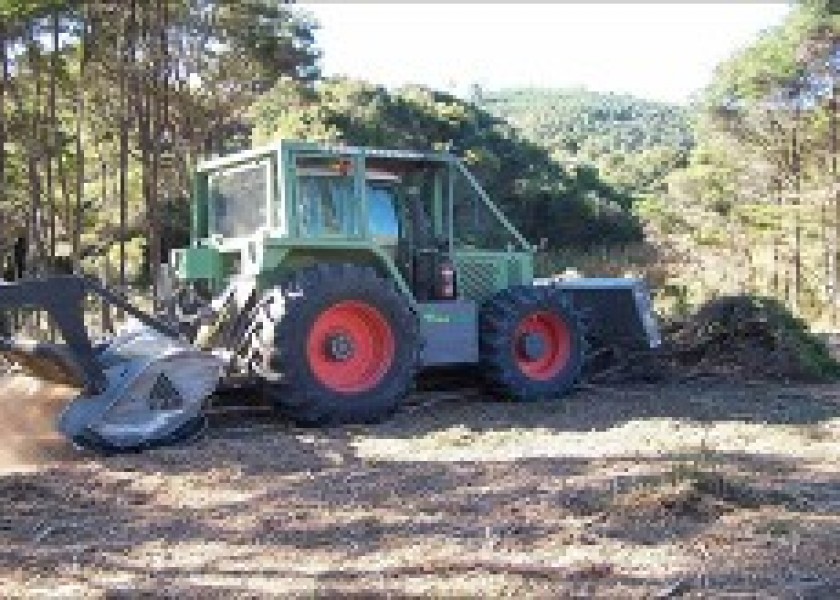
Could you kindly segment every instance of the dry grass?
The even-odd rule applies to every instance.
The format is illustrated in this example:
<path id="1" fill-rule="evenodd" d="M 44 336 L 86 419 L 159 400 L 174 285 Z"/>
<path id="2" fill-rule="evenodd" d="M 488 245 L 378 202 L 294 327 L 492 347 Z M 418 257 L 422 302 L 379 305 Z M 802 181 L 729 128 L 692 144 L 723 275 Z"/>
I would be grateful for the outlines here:
<path id="1" fill-rule="evenodd" d="M 580 391 L 562 403 L 521 405 L 465 399 L 429 403 L 426 396 L 384 425 L 303 432 L 279 422 L 253 422 L 251 428 L 217 426 L 197 445 L 128 456 L 56 462 L 52 459 L 0 476 L 0 583 L 5 595 L 37 597 L 203 597 L 470 596 L 648 598 L 658 594 L 685 597 L 837 597 L 840 586 L 840 438 L 840 393 L 831 386 L 705 385 L 638 386 Z"/>

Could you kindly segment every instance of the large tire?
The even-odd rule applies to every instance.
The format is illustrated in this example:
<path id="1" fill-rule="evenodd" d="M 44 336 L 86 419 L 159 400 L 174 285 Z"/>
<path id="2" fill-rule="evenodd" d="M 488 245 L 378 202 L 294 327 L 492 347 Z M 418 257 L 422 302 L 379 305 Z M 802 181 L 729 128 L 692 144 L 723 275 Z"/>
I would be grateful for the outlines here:
<path id="1" fill-rule="evenodd" d="M 417 319 L 392 283 L 380 278 L 372 268 L 345 264 L 322 264 L 297 272 L 288 283 L 268 291 L 256 307 L 252 348 L 250 359 L 254 371 L 263 378 L 266 398 L 285 415 L 300 425 L 311 426 L 375 422 L 389 415 L 397 408 L 412 382 L 417 364 L 419 333 Z"/>
<path id="2" fill-rule="evenodd" d="M 585 350 L 584 330 L 580 317 L 573 309 L 568 299 L 561 291 L 549 286 L 517 286 L 500 291 L 482 306 L 480 317 L 480 353 L 484 376 L 494 393 L 520 401 L 530 401 L 560 398 L 576 383 L 581 371 Z"/>

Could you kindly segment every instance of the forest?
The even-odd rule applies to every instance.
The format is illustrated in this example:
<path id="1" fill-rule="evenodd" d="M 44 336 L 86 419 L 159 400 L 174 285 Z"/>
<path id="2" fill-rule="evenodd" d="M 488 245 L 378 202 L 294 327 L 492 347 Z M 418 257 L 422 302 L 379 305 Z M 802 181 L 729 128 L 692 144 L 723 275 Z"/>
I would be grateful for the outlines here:
<path id="1" fill-rule="evenodd" d="M 662 176 L 655 172 L 677 159 L 665 145 L 650 140 L 655 166 L 628 165 L 629 178 L 651 179 L 645 184 L 622 181 L 617 168 L 604 177 L 593 159 L 564 164 L 555 151 L 494 108 L 496 100 L 462 99 L 417 85 L 391 92 L 373 82 L 321 78 L 318 65 L 317 25 L 302 9 L 261 1 L 173 1 L 111 3 L 4 0 L 0 45 L 3 55 L 0 140 L 2 262 L 7 278 L 60 270 L 91 271 L 121 285 L 156 282 L 158 264 L 166 259 L 169 248 L 186 243 L 191 169 L 202 158 L 231 152 L 281 137 L 342 141 L 353 144 L 422 149 L 447 149 L 464 158 L 493 196 L 531 241 L 553 247 L 588 247 L 595 243 L 625 243 L 642 240 L 642 227 L 631 211 L 634 191 Z M 662 120 L 658 140 L 683 127 L 667 110 L 641 104 L 641 115 L 621 138 L 637 139 L 641 117 Z M 618 108 L 632 114 L 636 106 L 625 98 Z M 625 154 L 611 152 L 605 159 L 617 165 Z M 601 150 L 616 137 L 604 134 Z M 583 111 L 582 101 L 567 114 Z M 600 120 L 601 132 L 610 121 Z"/>
<path id="2" fill-rule="evenodd" d="M 117 270 L 114 281 L 122 285 L 138 279 L 155 282 L 159 263 L 173 244 L 183 244 L 188 225 L 188 204 L 193 166 L 199 158 L 248 147 L 251 127 L 246 113 L 257 98 L 282 78 L 312 82 L 319 76 L 313 24 L 305 15 L 275 2 L 214 0 L 100 2 L 40 0 L 3 0 L 0 4 L 0 54 L 3 62 L 0 101 L 0 252 L 9 275 L 34 275 L 59 269 L 90 270 L 98 257 L 112 257 Z M 128 263 L 141 266 L 127 272 Z"/>
<path id="3" fill-rule="evenodd" d="M 661 304 L 684 309 L 724 294 L 755 294 L 777 298 L 818 329 L 833 329 L 837 322 L 840 215 L 837 180 L 837 99 L 840 74 L 840 18 L 833 2 L 808 1 L 798 3 L 784 22 L 718 66 L 714 78 L 687 106 L 671 106 L 615 94 L 599 94 L 582 90 L 515 89 L 479 95 L 483 107 L 513 123 L 526 138 L 546 148 L 557 163 L 589 165 L 610 187 L 632 198 L 629 211 L 644 230 L 644 243 L 631 246 L 606 244 L 600 251 L 562 247 L 547 268 L 574 265 L 591 274 L 608 269 L 645 273 L 671 300 Z"/>
<path id="4" fill-rule="evenodd" d="M 829 1 L 809 0 L 797 4 L 786 21 L 719 66 L 713 81 L 686 107 L 615 94 L 545 89 L 472 90 L 466 99 L 418 85 L 389 90 L 379 83 L 321 76 L 317 22 L 301 7 L 258 0 L 133 0 L 120 3 L 4 0 L 0 3 L 2 63 L 0 110 L 0 258 L 6 278 L 62 270 L 91 271 L 121 285 L 154 283 L 170 248 L 186 243 L 192 169 L 198 160 L 285 138 L 340 141 L 348 144 L 447 150 L 462 157 L 527 238 L 548 250 L 545 271 L 570 265 L 589 268 L 593 254 L 651 275 L 662 289 L 676 290 L 681 302 L 700 303 L 712 288 L 766 292 L 803 309 L 814 320 L 826 319 L 829 298 L 836 298 L 839 219 L 836 185 L 837 18 Z M 726 271 L 726 281 L 698 282 L 700 272 Z M 702 269 L 698 264 L 730 264 L 737 269 Z"/>
<path id="5" fill-rule="evenodd" d="M 156 280 L 155 271 L 170 249 L 186 242 L 191 168 L 203 157 L 222 154 L 283 137 L 418 149 L 447 149 L 465 159 L 492 196 L 531 240 L 551 250 L 585 252 L 594 246 L 623 247 L 648 241 L 668 251 L 698 253 L 739 236 L 749 245 L 789 224 L 800 201 L 820 208 L 798 217 L 789 237 L 777 235 L 778 253 L 790 252 L 795 262 L 819 254 L 824 275 L 834 282 L 836 242 L 833 200 L 826 195 L 832 179 L 834 40 L 836 20 L 826 2 L 802 2 L 783 25 L 719 67 L 714 81 L 687 107 L 583 90 L 514 89 L 491 91 L 474 86 L 468 99 L 418 86 L 389 91 L 378 83 L 320 77 L 316 22 L 302 8 L 259 1 L 178 1 L 109 3 L 4 0 L 0 44 L 3 48 L 0 223 L 5 272 L 35 273 L 51 269 L 102 269 L 103 256 L 119 272 L 110 274 L 122 284 Z M 792 286 L 807 292 L 803 265 Z M 744 248 L 725 249 L 741 256 Z"/>
<path id="6" fill-rule="evenodd" d="M 714 79 L 699 96 L 691 116 L 694 144 L 686 165 L 665 177 L 665 193 L 648 195 L 635 205 L 640 216 L 648 225 L 649 239 L 656 240 L 663 252 L 692 257 L 693 267 L 683 271 L 717 293 L 750 293 L 776 297 L 819 328 L 832 328 L 837 319 L 840 210 L 837 182 L 837 100 L 840 75 L 840 16 L 835 2 L 807 1 L 797 4 L 782 25 L 764 32 L 759 39 L 718 66 Z M 695 298 L 709 293 L 694 289 Z"/>

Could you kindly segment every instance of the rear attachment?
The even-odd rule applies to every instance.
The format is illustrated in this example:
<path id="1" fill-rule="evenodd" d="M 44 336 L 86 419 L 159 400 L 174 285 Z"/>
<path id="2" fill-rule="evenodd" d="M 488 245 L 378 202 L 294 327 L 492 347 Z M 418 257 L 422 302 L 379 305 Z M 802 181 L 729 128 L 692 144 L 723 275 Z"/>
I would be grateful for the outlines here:
<path id="1" fill-rule="evenodd" d="M 550 285 L 562 290 L 570 298 L 575 309 L 581 312 L 586 324 L 588 342 L 595 348 L 611 346 L 637 350 L 654 350 L 661 346 L 661 335 L 653 309 L 649 290 L 645 282 L 637 278 L 578 278 L 570 279 L 546 278 L 534 280 L 534 285 Z"/>
<path id="2" fill-rule="evenodd" d="M 177 442 L 194 434 L 203 424 L 202 410 L 204 401 L 217 387 L 222 371 L 222 361 L 210 353 L 197 350 L 179 338 L 178 332 L 134 307 L 124 298 L 102 287 L 98 282 L 77 276 L 64 276 L 12 283 L 0 283 L 0 311 L 27 307 L 47 310 L 66 343 L 59 345 L 12 339 L 8 332 L 0 336 L 0 353 L 34 376 L 51 382 L 82 387 L 81 395 L 72 400 L 59 417 L 58 429 L 77 445 L 107 452 L 136 450 Z M 95 294 L 110 304 L 119 307 L 133 317 L 114 338 L 94 349 L 84 325 L 83 299 L 89 294 Z"/>

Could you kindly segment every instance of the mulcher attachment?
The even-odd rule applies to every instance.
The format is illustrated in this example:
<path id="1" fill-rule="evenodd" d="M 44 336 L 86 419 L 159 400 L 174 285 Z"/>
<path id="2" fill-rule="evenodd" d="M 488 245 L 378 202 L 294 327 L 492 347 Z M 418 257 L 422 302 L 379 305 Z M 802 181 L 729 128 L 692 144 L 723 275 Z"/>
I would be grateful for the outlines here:
<path id="1" fill-rule="evenodd" d="M 46 310 L 61 333 L 65 343 L 57 345 L 15 340 L 0 335 L 0 352 L 35 376 L 56 383 L 79 385 L 84 390 L 61 412 L 57 428 L 75 444 L 104 452 L 116 452 L 138 450 L 179 441 L 194 434 L 203 424 L 202 410 L 204 401 L 217 387 L 221 375 L 222 361 L 212 354 L 195 349 L 164 324 L 138 310 L 121 297 L 103 288 L 97 282 L 76 276 L 66 276 L 14 283 L 0 283 L 0 310 L 28 307 Z M 106 301 L 123 309 L 133 317 L 115 337 L 94 349 L 84 327 L 83 298 L 92 293 L 100 296 Z"/>
<path id="2" fill-rule="evenodd" d="M 204 400 L 217 388 L 222 362 L 211 354 L 195 350 L 182 342 L 165 336 L 154 330 L 135 323 L 130 324 L 97 355 L 96 360 L 102 367 L 108 384 L 102 393 L 94 395 L 80 395 L 69 404 L 58 418 L 58 430 L 79 445 L 110 452 L 142 449 L 176 442 L 192 435 L 203 421 L 202 412 Z"/>

